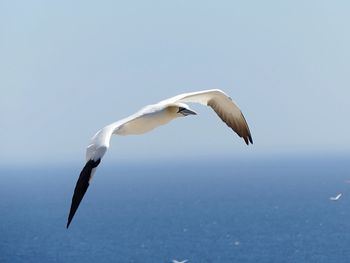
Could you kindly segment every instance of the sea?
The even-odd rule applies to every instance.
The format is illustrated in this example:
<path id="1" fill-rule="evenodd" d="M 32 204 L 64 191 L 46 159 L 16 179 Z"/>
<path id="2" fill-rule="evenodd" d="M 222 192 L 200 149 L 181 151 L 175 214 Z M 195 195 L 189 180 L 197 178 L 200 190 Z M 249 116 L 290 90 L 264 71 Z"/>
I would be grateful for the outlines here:
<path id="1" fill-rule="evenodd" d="M 207 158 L 195 160 L 172 160 L 119 163 L 102 162 L 69 228 L 66 225 L 73 190 L 83 164 L 34 166 L 0 166 L 0 263 L 58 262 L 71 263 L 81 262 L 162 263 L 185 260 L 189 263 L 293 263 L 350 263 L 350 156 L 295 156 L 258 158 Z M 343 194 L 339 201 L 331 201 L 329 197 Z"/>

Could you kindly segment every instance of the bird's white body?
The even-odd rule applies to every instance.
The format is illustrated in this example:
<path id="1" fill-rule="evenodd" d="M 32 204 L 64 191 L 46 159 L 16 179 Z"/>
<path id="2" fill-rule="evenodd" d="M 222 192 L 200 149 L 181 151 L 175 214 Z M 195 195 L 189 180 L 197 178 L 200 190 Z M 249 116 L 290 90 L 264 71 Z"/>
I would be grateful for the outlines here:
<path id="1" fill-rule="evenodd" d="M 109 146 L 110 139 L 113 134 L 118 135 L 126 136 L 127 135 L 137 135 L 145 133 L 150 131 L 159 126 L 166 124 L 177 117 L 174 114 L 170 114 L 167 108 L 161 107 L 157 105 L 151 105 L 142 109 L 138 112 L 126 118 L 106 126 L 100 130 L 93 136 L 89 145 L 86 152 L 86 160 L 92 159 L 95 160 L 102 158 Z"/>
<path id="2" fill-rule="evenodd" d="M 182 261 L 178 261 L 174 259 L 174 260 L 171 261 L 174 263 L 185 263 L 189 261 L 187 259 Z"/>
<path id="3" fill-rule="evenodd" d="M 175 118 L 175 116 L 170 114 L 164 107 L 159 107 L 159 105 L 152 105 L 143 109 L 130 121 L 125 124 L 120 126 L 115 130 L 114 134 L 119 135 L 137 135 L 142 134 L 148 132 L 161 125 L 166 124 Z"/>
<path id="4" fill-rule="evenodd" d="M 342 193 L 340 193 L 335 197 L 330 197 L 329 199 L 332 201 L 338 201 L 342 195 Z"/>
<path id="5" fill-rule="evenodd" d="M 222 91 L 217 89 L 188 93 L 184 93 L 145 107 L 134 114 L 104 127 L 93 136 L 86 150 L 86 164 L 81 173 L 75 188 L 68 220 L 67 229 L 78 207 L 100 162 L 110 145 L 110 140 L 113 134 L 118 135 L 138 135 L 148 132 L 177 118 L 197 114 L 185 103 L 201 103 L 199 104 L 210 106 L 222 120 L 248 144 L 253 142 L 248 125 L 241 111 L 231 98 Z"/>

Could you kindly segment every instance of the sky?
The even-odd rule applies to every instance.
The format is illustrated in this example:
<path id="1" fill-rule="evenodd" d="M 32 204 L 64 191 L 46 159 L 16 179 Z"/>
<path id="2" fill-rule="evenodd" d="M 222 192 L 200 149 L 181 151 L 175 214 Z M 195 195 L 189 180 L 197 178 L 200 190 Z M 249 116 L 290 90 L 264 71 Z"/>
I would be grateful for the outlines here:
<path id="1" fill-rule="evenodd" d="M 226 156 L 248 158 L 259 156 L 279 156 L 285 154 L 337 154 L 350 152 L 350 126 L 349 122 L 350 68 L 350 1 L 342 1 L 160 1 L 3 1 L 0 5 L 0 111 L 2 151 L 0 165 L 83 163 L 85 158 L 85 149 L 92 135 L 105 125 L 130 115 L 144 106 L 181 93 L 214 88 L 219 88 L 229 94 L 240 107 L 248 122 L 254 141 L 253 146 L 248 146 L 220 121 L 209 108 L 193 104 L 199 115 L 177 120 L 142 136 L 113 137 L 110 149 L 105 158 L 115 163 L 130 160 L 196 158 Z"/>

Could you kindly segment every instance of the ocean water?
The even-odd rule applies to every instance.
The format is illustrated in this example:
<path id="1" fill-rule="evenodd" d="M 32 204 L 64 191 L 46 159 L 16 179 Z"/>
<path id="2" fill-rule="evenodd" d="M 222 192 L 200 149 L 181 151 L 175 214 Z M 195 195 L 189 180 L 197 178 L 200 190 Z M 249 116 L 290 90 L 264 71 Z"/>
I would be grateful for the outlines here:
<path id="1" fill-rule="evenodd" d="M 114 165 L 106 162 L 101 164 L 88 191 L 77 212 L 69 229 L 65 228 L 73 190 L 82 165 L 62 167 L 0 168 L 0 262 L 14 263 L 19 262 L 122 262 L 163 263 L 186 259 L 193 263 L 215 262 L 219 263 L 244 262 L 258 263 L 304 262 L 311 263 L 350 262 L 350 173 L 350 158 L 344 157 L 320 158 L 272 158 L 249 160 L 215 160 L 164 162 L 160 165 L 142 163 Z M 344 194 L 338 202 L 331 202 L 328 198 L 340 192 Z"/>

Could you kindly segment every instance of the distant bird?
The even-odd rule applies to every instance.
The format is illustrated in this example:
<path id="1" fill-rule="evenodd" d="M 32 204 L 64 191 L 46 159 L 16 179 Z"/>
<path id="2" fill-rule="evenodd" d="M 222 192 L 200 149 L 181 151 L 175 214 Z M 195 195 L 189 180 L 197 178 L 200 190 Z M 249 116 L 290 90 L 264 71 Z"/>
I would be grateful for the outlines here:
<path id="1" fill-rule="evenodd" d="M 329 199 L 332 201 L 338 201 L 342 195 L 342 193 L 340 193 L 335 197 L 330 197 Z"/>
<path id="2" fill-rule="evenodd" d="M 174 259 L 174 260 L 171 261 L 174 263 L 185 263 L 189 261 L 187 259 L 182 261 L 178 261 Z"/>
<path id="3" fill-rule="evenodd" d="M 213 109 L 216 113 L 238 136 L 242 137 L 247 145 L 253 142 L 248 125 L 242 113 L 237 105 L 233 102 L 231 98 L 222 91 L 217 89 L 181 94 L 162 101 L 156 104 L 146 106 L 134 114 L 130 116 L 106 126 L 100 130 L 92 137 L 91 141 L 86 150 L 86 163 L 81 172 L 75 187 L 70 210 L 66 227 L 68 228 L 82 199 L 88 188 L 91 180 L 95 172 L 96 168 L 109 147 L 110 139 L 113 134 L 120 135 L 133 135 L 146 133 L 157 127 L 165 124 L 177 118 L 197 114 L 186 103 L 198 103 L 209 106 Z"/>

